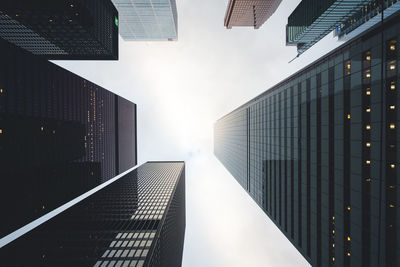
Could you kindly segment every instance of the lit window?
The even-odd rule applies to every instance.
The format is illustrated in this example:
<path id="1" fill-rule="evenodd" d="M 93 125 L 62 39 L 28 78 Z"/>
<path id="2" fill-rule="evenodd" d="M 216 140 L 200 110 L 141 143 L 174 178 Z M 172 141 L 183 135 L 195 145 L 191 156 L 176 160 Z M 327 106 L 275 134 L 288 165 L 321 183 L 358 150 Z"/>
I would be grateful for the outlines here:
<path id="1" fill-rule="evenodd" d="M 335 246 L 334 242 L 332 245 L 333 249 Z"/>
<path id="2" fill-rule="evenodd" d="M 367 55 L 366 58 L 367 61 L 370 61 L 371 60 L 371 56 L 369 55 Z"/>
<path id="3" fill-rule="evenodd" d="M 80 13 L 75 13 L 76 16 L 80 15 L 78 14 Z"/>
<path id="4" fill-rule="evenodd" d="M 396 86 L 395 86 L 394 82 L 392 82 L 390 88 L 391 90 L 395 90 Z"/>
<path id="5" fill-rule="evenodd" d="M 370 125 L 366 125 L 366 130 L 370 130 L 371 128 L 371 126 Z"/>
<path id="6" fill-rule="evenodd" d="M 71 4 L 70 7 L 73 8 L 74 6 L 75 5 Z"/>
<path id="7" fill-rule="evenodd" d="M 349 235 L 347 238 L 347 241 L 350 241 L 351 240 Z"/>
<path id="8" fill-rule="evenodd" d="M 332 220 L 335 220 L 335 216 L 332 216 Z"/>
<path id="9" fill-rule="evenodd" d="M 2 128 L 1 130 L 0 128 L 0 134 L 4 133 L 3 132 Z"/>
<path id="10" fill-rule="evenodd" d="M 347 69 L 351 69 L 351 64 L 349 63 L 347 63 Z"/>
<path id="11" fill-rule="evenodd" d="M 55 130 L 52 131 L 54 135 L 56 132 Z"/>
<path id="12" fill-rule="evenodd" d="M 389 205 L 390 208 L 394 208 L 395 206 L 392 204 Z"/>
<path id="13" fill-rule="evenodd" d="M 349 206 L 347 206 L 347 210 L 350 211 L 351 209 L 351 207 Z"/>
<path id="14" fill-rule="evenodd" d="M 332 233 L 335 234 L 335 230 L 332 230 Z"/>
<path id="15" fill-rule="evenodd" d="M 391 105 L 390 108 L 392 110 L 396 109 L 395 108 L 395 105 Z"/>
<path id="16" fill-rule="evenodd" d="M 393 64 L 391 64 L 389 68 L 391 69 L 389 70 L 393 70 L 397 67 Z"/>
<path id="17" fill-rule="evenodd" d="M 332 259 L 333 263 L 335 260 L 335 258 L 333 256 Z"/>
<path id="18" fill-rule="evenodd" d="M 366 145 L 366 147 L 371 147 L 371 143 L 369 142 L 367 142 Z"/>
<path id="19" fill-rule="evenodd" d="M 42 125 L 40 128 L 41 131 L 44 131 L 44 127 Z"/>
<path id="20" fill-rule="evenodd" d="M 392 122 L 389 126 L 390 129 L 395 129 L 395 124 L 393 123 Z"/>
<path id="21" fill-rule="evenodd" d="M 371 91 L 366 91 L 366 95 L 371 95 Z"/>
<path id="22" fill-rule="evenodd" d="M 350 256 L 350 252 L 349 253 L 348 251 L 347 256 Z"/>
<path id="23" fill-rule="evenodd" d="M 391 46 L 390 44 L 390 50 L 394 51 L 395 49 L 396 51 L 396 47 L 393 43 Z"/>
<path id="24" fill-rule="evenodd" d="M 395 168 L 395 164 L 390 164 L 390 166 L 393 170 Z"/>
<path id="25" fill-rule="evenodd" d="M 351 117 L 351 115 L 349 114 L 347 114 L 347 119 L 350 119 Z"/>
<path id="26" fill-rule="evenodd" d="M 49 19 L 49 22 L 53 22 L 53 20 L 51 19 Z"/>
<path id="27" fill-rule="evenodd" d="M 366 78 L 370 78 L 371 76 L 371 75 L 368 71 L 366 74 Z"/>
<path id="28" fill-rule="evenodd" d="M 17 17 L 19 17 L 19 14 L 14 15 Z"/>
<path id="29" fill-rule="evenodd" d="M 42 209 L 45 209 L 45 206 L 43 204 Z"/>
<path id="30" fill-rule="evenodd" d="M 3 89 L 0 88 L 0 93 L 3 93 Z"/>
<path id="31" fill-rule="evenodd" d="M 368 108 L 367 107 L 366 112 L 370 113 L 368 112 L 371 112 L 371 110 L 372 109 Z"/>
<path id="32" fill-rule="evenodd" d="M 366 178 L 365 181 L 367 182 L 371 182 L 371 178 Z"/>
<path id="33" fill-rule="evenodd" d="M 371 161 L 370 160 L 366 160 L 366 164 L 369 165 L 370 165 Z"/>

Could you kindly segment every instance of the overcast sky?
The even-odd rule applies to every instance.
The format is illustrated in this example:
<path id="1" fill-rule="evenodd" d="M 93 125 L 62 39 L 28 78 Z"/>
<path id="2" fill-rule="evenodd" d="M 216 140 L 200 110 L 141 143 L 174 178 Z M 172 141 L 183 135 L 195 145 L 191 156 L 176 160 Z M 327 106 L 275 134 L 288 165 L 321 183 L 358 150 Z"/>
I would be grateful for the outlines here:
<path id="1" fill-rule="evenodd" d="M 228 0 L 177 0 L 179 37 L 178 42 L 125 42 L 120 38 L 119 62 L 88 61 L 84 62 L 68 61 L 56 63 L 138 104 L 138 150 L 139 164 L 152 160 L 186 160 L 186 212 L 187 218 L 183 265 L 187 267 L 284 266 L 309 266 L 307 262 L 239 185 L 213 154 L 213 125 L 217 119 L 259 94 L 311 62 L 338 44 L 330 35 L 317 45 L 292 63 L 287 63 L 297 55 L 295 47 L 285 47 L 285 27 L 288 16 L 301 0 L 283 0 L 281 5 L 272 17 L 258 30 L 250 28 L 235 28 L 229 31 L 222 26 Z"/>

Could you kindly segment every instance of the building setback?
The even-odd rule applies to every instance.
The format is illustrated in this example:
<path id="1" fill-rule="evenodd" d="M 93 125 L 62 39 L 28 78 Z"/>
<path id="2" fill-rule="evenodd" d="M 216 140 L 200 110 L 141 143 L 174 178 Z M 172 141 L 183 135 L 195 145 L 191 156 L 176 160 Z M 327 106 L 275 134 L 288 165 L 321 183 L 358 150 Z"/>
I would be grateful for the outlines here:
<path id="1" fill-rule="evenodd" d="M 132 1 L 116 0 L 112 0 L 119 12 L 120 25 L 119 32 L 122 38 L 126 41 L 176 41 L 178 37 L 178 20 L 176 2 L 175 0 L 136 0 Z"/>
<path id="2" fill-rule="evenodd" d="M 280 4 L 282 0 L 230 0 L 228 4 L 226 13 L 224 21 L 224 26 L 229 29 L 233 27 L 240 26 L 249 26 L 253 27 L 257 29 L 274 13 Z"/>
<path id="3" fill-rule="evenodd" d="M 70 60 L 118 60 L 118 12 L 110 0 L 34 0 L 2 0 L 0 3 L 0 37 L 36 55 L 41 55 L 47 59 Z"/>
<path id="4" fill-rule="evenodd" d="M 330 53 L 218 120 L 214 127 L 214 153 L 239 183 L 279 228 L 312 266 L 358 266 L 362 267 L 385 266 L 399 266 L 400 245 L 399 172 L 400 145 L 399 116 L 400 99 L 399 92 L 400 18 L 397 14 Z"/>
<path id="5" fill-rule="evenodd" d="M 181 266 L 185 228 L 185 167 L 184 162 L 148 162 L 105 187 L 53 218 L 26 234 L 5 246 L 1 250 L 2 262 L 8 266 L 97 266 L 129 266 L 144 267 Z M 25 251 L 24 256 L 20 256 L 21 251 Z"/>
<path id="6" fill-rule="evenodd" d="M 116 95 L 105 89 L 51 63 L 42 57 L 36 56 L 0 39 L 0 118 L 0 155 L 1 199 L 0 210 L 4 215 L 0 235 L 2 237 L 94 187 L 137 164 L 136 143 L 136 105 L 131 102 Z"/>

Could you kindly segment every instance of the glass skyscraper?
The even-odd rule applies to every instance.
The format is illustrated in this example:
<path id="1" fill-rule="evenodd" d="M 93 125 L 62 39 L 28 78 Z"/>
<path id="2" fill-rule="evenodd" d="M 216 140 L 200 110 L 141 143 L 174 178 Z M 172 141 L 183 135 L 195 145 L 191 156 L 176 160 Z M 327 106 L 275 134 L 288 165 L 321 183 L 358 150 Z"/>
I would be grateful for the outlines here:
<path id="1" fill-rule="evenodd" d="M 2 262 L 5 266 L 120 266 L 147 267 L 181 266 L 185 229 L 185 162 L 148 162 L 101 189 L 85 199 L 24 235 L 3 247 L 0 251 Z M 24 250 L 23 257 L 19 254 Z"/>
<path id="2" fill-rule="evenodd" d="M 218 120 L 214 127 L 214 153 L 232 175 L 279 228 L 312 266 L 354 266 L 365 267 L 382 266 L 391 267 L 400 265 L 400 211 L 399 207 L 400 189 L 399 147 L 400 143 L 399 118 L 400 97 L 399 93 L 400 17 L 397 13 L 271 88 Z"/>
<path id="3" fill-rule="evenodd" d="M 119 32 L 122 38 L 126 41 L 175 41 L 178 37 L 178 20 L 176 2 L 175 0 L 112 0 L 119 12 Z"/>
<path id="4" fill-rule="evenodd" d="M 0 237 L 4 236 L 35 219 L 137 164 L 136 141 L 136 105 L 129 101 L 44 59 L 5 41 L 0 38 L 0 175 L 1 179 L 0 190 L 0 209 L 3 214 L 8 214 L 2 218 Z"/>
<path id="5" fill-rule="evenodd" d="M 111 0 L 2 0 L 0 3 L 0 37 L 36 55 L 40 55 L 48 59 L 63 60 L 118 60 L 118 13 Z"/>

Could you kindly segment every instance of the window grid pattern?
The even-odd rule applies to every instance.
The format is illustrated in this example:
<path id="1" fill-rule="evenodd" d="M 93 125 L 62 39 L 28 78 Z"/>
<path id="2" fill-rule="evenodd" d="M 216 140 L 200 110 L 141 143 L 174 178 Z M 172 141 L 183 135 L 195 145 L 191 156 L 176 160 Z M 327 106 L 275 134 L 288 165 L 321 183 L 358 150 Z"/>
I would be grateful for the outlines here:
<path id="1" fill-rule="evenodd" d="M 184 171 L 184 162 L 148 162 L 105 187 L 49 221 L 44 223 L 25 235 L 5 246 L 1 253 L 4 262 L 13 262 L 17 265 L 54 266 L 62 265 L 77 266 L 131 266 L 135 267 L 148 266 L 164 266 L 163 262 L 173 261 L 175 266 L 180 266 L 182 258 L 183 244 L 185 226 Z M 16 257 L 20 251 L 30 248 L 24 257 Z M 174 248 L 171 254 L 164 252 L 170 248 Z"/>
<path id="2" fill-rule="evenodd" d="M 400 35 L 398 16 L 384 23 L 384 28 L 366 33 L 358 39 L 346 44 L 218 120 L 215 125 L 215 154 L 237 181 L 245 181 L 246 172 L 241 173 L 233 170 L 250 168 L 250 178 L 251 190 L 241 183 L 251 196 L 311 264 L 317 266 L 370 266 L 396 266 L 398 262 L 400 234 L 398 221 L 399 211 L 397 207 L 399 191 L 398 148 L 399 143 L 397 126 L 399 98 L 397 94 L 399 49 L 397 41 Z M 250 125 L 249 137 L 251 146 L 246 146 L 245 125 Z M 242 141 L 241 159 L 233 148 L 239 145 L 238 139 Z M 247 116 L 238 116 L 247 110 L 251 113 Z M 232 131 L 240 126 L 243 131 Z M 382 81 L 381 68 L 385 77 Z"/>
<path id="3" fill-rule="evenodd" d="M 177 40 L 178 36 L 178 25 L 177 9 L 175 0 L 112 0 L 119 12 L 119 18 L 120 22 L 119 31 L 122 38 L 128 41 L 142 40 L 155 41 L 162 40 L 167 41 Z"/>

